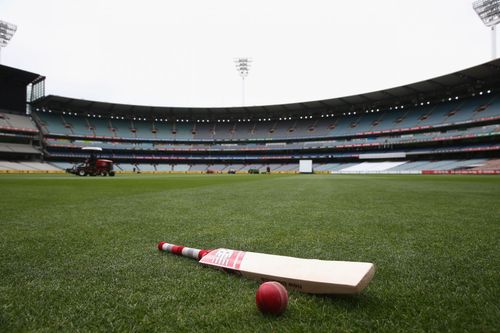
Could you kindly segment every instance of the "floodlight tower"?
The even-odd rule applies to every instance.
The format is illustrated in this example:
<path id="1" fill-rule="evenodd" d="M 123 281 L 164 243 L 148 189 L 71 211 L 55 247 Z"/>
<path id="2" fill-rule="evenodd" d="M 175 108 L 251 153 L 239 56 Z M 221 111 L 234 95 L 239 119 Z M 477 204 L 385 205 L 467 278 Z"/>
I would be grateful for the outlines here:
<path id="1" fill-rule="evenodd" d="M 252 60 L 253 59 L 247 58 L 236 58 L 234 60 L 236 67 L 237 71 L 238 71 L 240 76 L 242 79 L 242 106 L 245 106 L 245 79 L 248 75 L 249 70 Z"/>
<path id="2" fill-rule="evenodd" d="M 2 48 L 7 46 L 8 43 L 11 39 L 15 33 L 17 29 L 17 26 L 13 24 L 0 20 L 0 65 L 1 63 L 1 50 Z"/>
<path id="3" fill-rule="evenodd" d="M 487 27 L 491 27 L 492 49 L 492 58 L 496 60 L 496 26 L 500 21 L 500 0 L 478 0 L 473 2 L 473 8 L 476 12 L 480 18 Z"/>

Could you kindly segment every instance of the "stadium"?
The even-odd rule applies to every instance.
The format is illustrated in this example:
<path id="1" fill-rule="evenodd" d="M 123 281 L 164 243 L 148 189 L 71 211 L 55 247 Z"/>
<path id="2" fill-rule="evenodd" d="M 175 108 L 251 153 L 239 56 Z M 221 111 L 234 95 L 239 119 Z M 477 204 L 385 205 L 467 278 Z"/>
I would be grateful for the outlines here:
<path id="1" fill-rule="evenodd" d="M 493 332 L 499 330 L 499 278 L 500 121 L 500 58 L 468 68 L 396 87 L 321 100 L 253 106 L 187 107 L 125 104 L 46 94 L 45 86 L 51 76 L 0 64 L 0 171 L 1 199 L 0 331 L 178 331 L 215 332 L 254 331 L 389 332 L 402 331 Z M 156 243 L 164 241 L 208 249 L 226 248 L 312 259 L 372 262 L 377 269 L 373 281 L 359 295 L 315 295 L 289 289 L 288 310 L 279 317 L 261 315 L 254 305 L 257 282 L 201 266 L 191 260 L 157 252 Z M 89 160 L 89 150 L 98 154 L 99 161 L 110 161 L 112 170 L 68 172 Z"/>
<path id="2" fill-rule="evenodd" d="M 117 172 L 180 173 L 226 173 L 232 170 L 237 173 L 246 173 L 250 170 L 274 173 L 298 173 L 300 160 L 313 160 L 313 171 L 324 173 L 464 173 L 495 174 L 500 172 L 498 135 L 500 135 L 500 61 L 496 60 L 478 66 L 444 76 L 391 89 L 332 99 L 304 103 L 250 107 L 218 108 L 175 108 L 114 104 L 43 94 L 44 76 L 2 66 L 4 77 L 9 78 L 3 91 L 10 91 L 4 101 L 11 108 L 2 113 L 2 134 L 9 140 L 2 144 L 5 157 L 18 158 L 13 161 L 2 161 L 1 168 L 8 172 L 54 172 L 65 169 L 86 157 L 83 147 L 94 146 L 103 148 L 102 157 L 115 161 Z M 23 96 L 28 84 L 32 87 L 31 116 L 23 115 L 26 107 Z M 20 96 L 18 105 L 8 96 Z M 19 91 L 12 92 L 6 87 L 19 87 Z M 11 113 L 20 109 L 20 114 Z"/>

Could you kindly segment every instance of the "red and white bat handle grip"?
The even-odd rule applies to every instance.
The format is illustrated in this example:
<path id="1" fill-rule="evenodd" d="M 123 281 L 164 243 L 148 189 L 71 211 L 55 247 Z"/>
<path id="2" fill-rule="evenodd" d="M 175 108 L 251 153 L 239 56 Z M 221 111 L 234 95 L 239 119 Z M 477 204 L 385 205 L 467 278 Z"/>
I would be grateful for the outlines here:
<path id="1" fill-rule="evenodd" d="M 209 252 L 208 250 L 198 249 L 181 246 L 176 245 L 165 242 L 159 242 L 158 245 L 158 249 L 161 251 L 171 252 L 171 253 L 188 257 L 198 260 L 199 260 Z"/>

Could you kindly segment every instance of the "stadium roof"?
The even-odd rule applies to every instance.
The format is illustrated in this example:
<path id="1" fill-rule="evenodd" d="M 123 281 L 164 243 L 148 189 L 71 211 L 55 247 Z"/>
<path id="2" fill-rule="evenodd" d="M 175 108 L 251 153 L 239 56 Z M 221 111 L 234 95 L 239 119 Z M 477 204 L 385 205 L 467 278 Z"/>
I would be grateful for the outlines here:
<path id="1" fill-rule="evenodd" d="M 0 65 L 0 109 L 2 109 L 22 113 L 26 113 L 26 99 L 27 85 L 41 81 L 46 79 L 38 74 L 2 65 Z"/>
<path id="2" fill-rule="evenodd" d="M 84 100 L 52 95 L 42 97 L 33 103 L 33 107 L 62 111 L 95 114 L 106 116 L 118 116 L 154 118 L 183 119 L 229 119 L 270 117 L 274 118 L 283 116 L 318 115 L 326 113 L 339 114 L 351 111 L 362 111 L 377 108 L 381 109 L 403 105 L 410 106 L 429 101 L 434 102 L 457 96 L 464 97 L 485 89 L 491 89 L 500 88 L 500 58 L 492 61 L 470 68 L 446 75 L 398 87 L 344 97 L 298 103 L 245 107 L 196 107 L 166 107 L 130 105 Z"/>
<path id="3" fill-rule="evenodd" d="M 34 73 L 18 69 L 2 65 L 0 65 L 0 77 L 3 81 L 12 82 L 16 82 L 24 85 L 25 86 L 32 82 L 41 77 L 39 74 Z"/>

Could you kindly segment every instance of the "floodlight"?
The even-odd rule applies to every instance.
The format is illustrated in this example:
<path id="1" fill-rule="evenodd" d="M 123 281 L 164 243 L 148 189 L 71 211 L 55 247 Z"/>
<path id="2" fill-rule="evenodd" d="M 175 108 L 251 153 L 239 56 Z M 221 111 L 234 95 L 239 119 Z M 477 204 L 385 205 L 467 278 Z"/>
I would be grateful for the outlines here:
<path id="1" fill-rule="evenodd" d="M 479 0 L 474 2 L 473 3 L 473 8 L 486 26 L 489 27 L 495 26 L 496 24 L 500 23 L 500 0 Z"/>
<path id="2" fill-rule="evenodd" d="M 492 58 L 496 60 L 496 31 L 495 27 L 500 21 L 500 0 L 478 0 L 473 3 L 473 8 L 478 15 L 482 21 L 487 27 L 491 27 L 492 35 Z"/>
<path id="3" fill-rule="evenodd" d="M 1 55 L 1 49 L 2 47 L 6 47 L 8 43 L 14 35 L 17 29 L 17 26 L 13 24 L 0 20 L 0 57 Z M 1 62 L 1 56 L 0 58 L 0 64 Z"/>
<path id="4" fill-rule="evenodd" d="M 252 60 L 249 58 L 237 58 L 234 60 L 236 67 L 236 68 L 242 78 L 248 76 L 248 72 L 251 65 Z"/>
<path id="5" fill-rule="evenodd" d="M 17 29 L 17 26 L 13 24 L 0 20 L 0 47 L 6 47 L 8 43 L 11 39 L 15 33 Z"/>
<path id="6" fill-rule="evenodd" d="M 234 59 L 234 60 L 236 67 L 236 68 L 239 74 L 242 79 L 242 106 L 245 106 L 245 86 L 244 81 L 245 79 L 248 75 L 249 69 L 251 65 L 252 61 L 252 59 L 248 58 L 238 58 Z"/>

